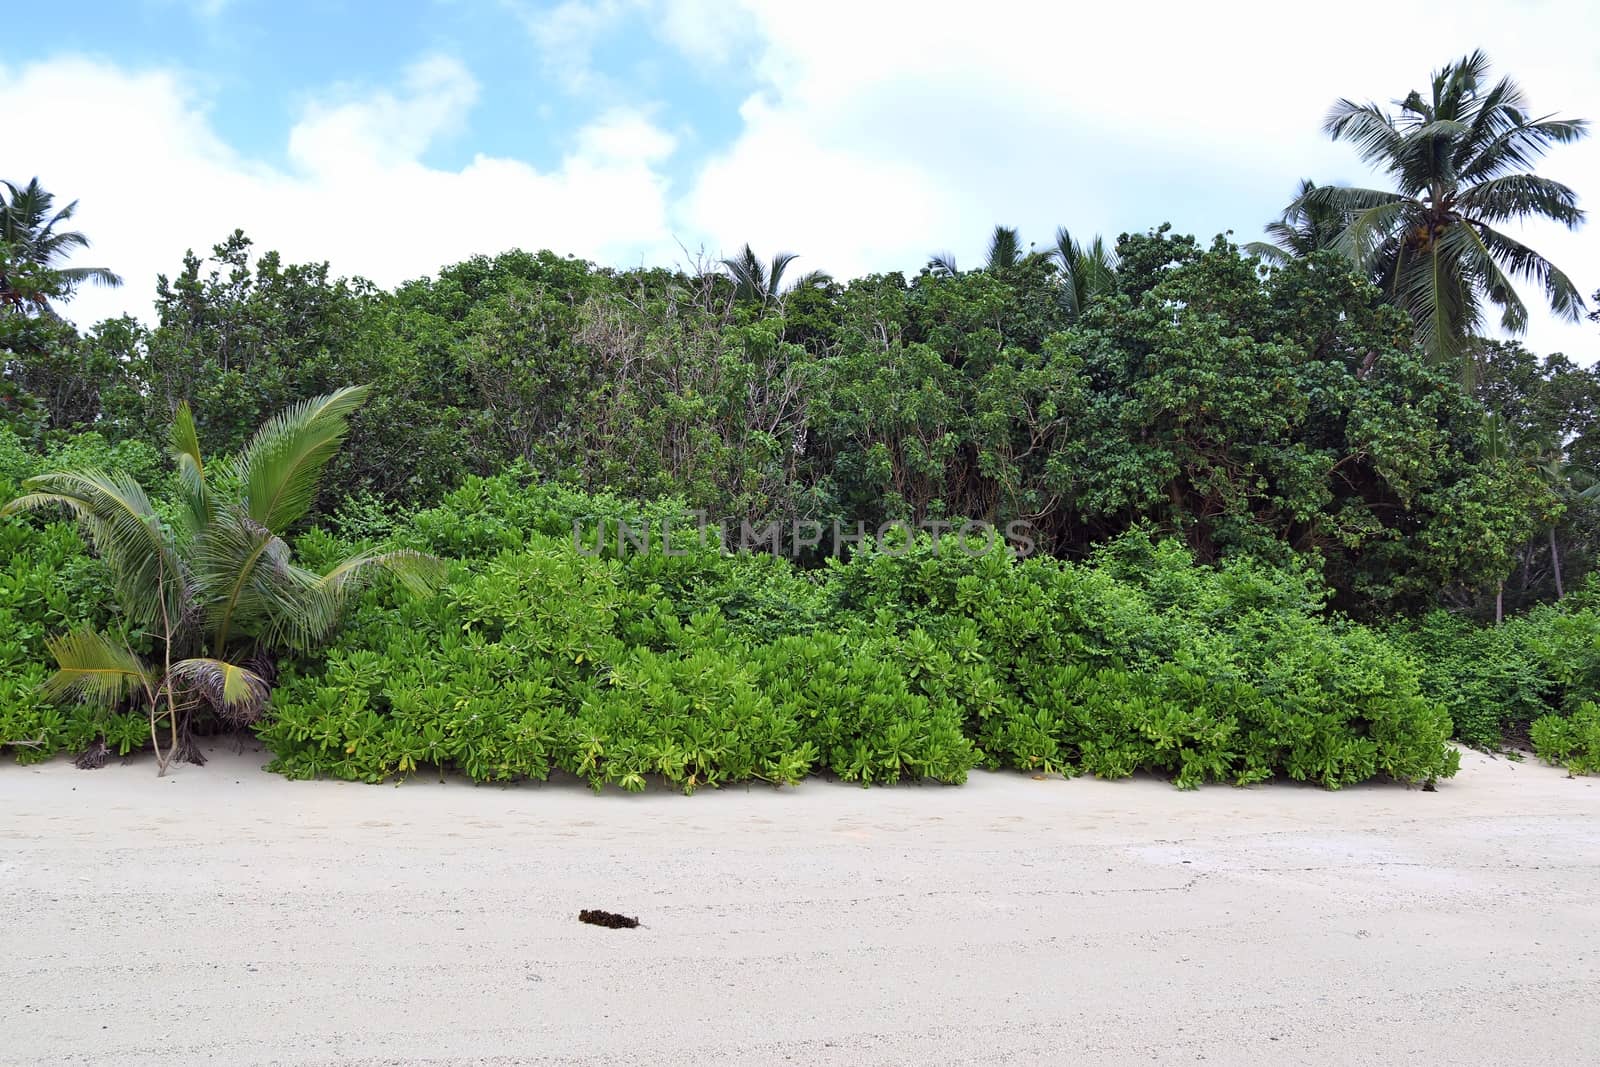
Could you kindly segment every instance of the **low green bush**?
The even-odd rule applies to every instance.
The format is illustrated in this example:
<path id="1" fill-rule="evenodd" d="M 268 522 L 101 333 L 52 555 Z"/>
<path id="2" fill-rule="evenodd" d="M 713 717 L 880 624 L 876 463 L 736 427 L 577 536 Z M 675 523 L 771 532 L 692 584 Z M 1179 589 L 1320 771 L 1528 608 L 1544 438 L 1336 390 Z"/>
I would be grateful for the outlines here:
<path id="1" fill-rule="evenodd" d="M 1531 724 L 1546 715 L 1572 712 L 1587 702 L 1600 700 L 1600 614 L 1584 591 L 1554 605 L 1543 605 L 1494 627 L 1480 626 L 1438 610 L 1416 622 L 1393 626 L 1392 637 L 1419 661 L 1422 692 L 1445 707 L 1454 721 L 1457 738 L 1475 747 L 1490 749 L 1530 739 Z"/>
<path id="2" fill-rule="evenodd" d="M 1586 700 L 1569 716 L 1552 714 L 1543 716 L 1533 723 L 1530 732 L 1536 754 L 1547 763 L 1564 767 L 1576 774 L 1600 774 L 1600 704 Z"/>
<path id="3" fill-rule="evenodd" d="M 924 542 L 902 555 L 865 554 L 836 569 L 842 602 L 876 618 L 905 620 L 934 636 L 929 648 L 965 664 L 971 688 L 959 696 L 971 733 L 990 765 L 1121 777 L 1142 769 L 1170 776 L 1181 787 L 1214 780 L 1250 783 L 1281 774 L 1333 788 L 1382 774 L 1405 781 L 1425 781 L 1454 773 L 1459 759 L 1446 743 L 1451 725 L 1441 707 L 1421 694 L 1413 665 L 1374 631 L 1324 614 L 1322 594 L 1309 570 L 1273 570 L 1241 559 L 1215 568 L 1197 566 L 1182 546 L 1135 532 L 1114 542 L 1083 566 L 1039 558 L 1019 563 L 1001 551 L 975 557 Z"/>
<path id="4" fill-rule="evenodd" d="M 696 539 L 673 499 L 643 505 L 529 481 L 525 470 L 471 480 L 433 509 L 397 515 L 364 501 L 295 539 L 297 556 L 316 568 L 363 546 L 403 545 L 453 559 L 443 592 L 419 598 L 387 584 L 364 594 L 329 647 L 285 661 L 269 720 L 258 728 L 282 774 L 376 781 L 447 768 L 481 781 L 541 779 L 558 770 L 633 791 L 656 779 L 687 792 L 749 779 L 789 783 L 815 772 L 865 784 L 921 779 L 957 783 L 975 766 L 1115 778 L 1150 771 L 1186 788 L 1210 781 L 1245 784 L 1282 776 L 1335 788 L 1379 775 L 1419 783 L 1454 774 L 1450 712 L 1459 713 L 1458 735 L 1471 740 L 1595 696 L 1597 647 L 1585 606 L 1528 618 L 1489 634 L 1438 616 L 1388 636 L 1330 614 L 1315 573 L 1239 560 L 1200 567 L 1180 544 L 1133 532 L 1079 564 L 1038 557 L 1020 560 L 999 544 L 974 554 L 955 537 L 874 545 L 810 571 L 766 554 L 730 554 Z M 116 625 L 104 571 L 69 524 L 16 518 L 1 521 L 0 738 L 23 760 L 80 749 L 99 736 L 122 753 L 144 744 L 148 725 L 137 716 L 45 703 L 43 637 L 81 624 Z M 143 446 L 109 446 L 86 434 L 67 456 L 40 456 L 0 437 L 0 490 L 49 465 L 115 465 L 160 478 L 161 459 Z M 617 550 L 615 519 L 653 531 L 652 551 Z M 1551 753 L 1561 748 L 1577 717 L 1543 728 Z M 1478 673 L 1453 691 L 1447 676 L 1472 665 Z M 668 522 L 676 532 L 671 556 L 657 540 Z"/>
<path id="5" fill-rule="evenodd" d="M 1413 660 L 1378 633 L 1328 614 L 1314 574 L 1241 562 L 1199 567 L 1180 545 L 1129 534 L 1084 564 L 1016 558 L 1000 545 L 972 555 L 953 537 L 876 546 L 812 572 L 770 556 L 738 555 L 686 543 L 683 556 L 575 547 L 570 524 L 633 517 L 618 500 L 547 486 L 523 487 L 514 473 L 473 481 L 395 535 L 405 544 L 458 557 L 444 595 L 418 601 L 391 589 L 369 594 L 325 657 L 296 664 L 275 694 L 276 719 L 261 729 L 282 773 L 377 781 L 431 767 L 456 769 L 478 780 L 539 779 L 560 768 L 602 786 L 640 789 L 654 777 L 686 791 L 749 779 L 790 782 L 817 771 L 864 784 L 922 778 L 959 783 L 974 765 L 1115 778 L 1149 770 L 1187 788 L 1208 781 L 1251 783 L 1281 775 L 1334 788 L 1378 775 L 1419 783 L 1455 773 L 1448 714 L 1421 692 Z M 310 558 L 349 549 L 327 534 L 311 533 L 297 547 Z M 646 508 L 644 524 L 668 522 L 673 501 Z"/>

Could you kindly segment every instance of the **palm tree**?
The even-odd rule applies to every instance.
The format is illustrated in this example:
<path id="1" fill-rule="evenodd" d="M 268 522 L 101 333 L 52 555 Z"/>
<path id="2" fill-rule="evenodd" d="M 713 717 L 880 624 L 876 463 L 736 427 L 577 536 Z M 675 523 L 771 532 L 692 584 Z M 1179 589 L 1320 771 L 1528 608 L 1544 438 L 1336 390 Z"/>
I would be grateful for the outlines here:
<path id="1" fill-rule="evenodd" d="M 40 186 L 36 176 L 27 185 L 19 187 L 11 182 L 0 180 L 5 192 L 0 192 L 0 246 L 5 247 L 8 259 L 15 263 L 28 265 L 53 272 L 66 294 L 84 282 L 114 287 L 121 285 L 121 278 L 105 267 L 86 267 L 64 268 L 57 265 L 74 251 L 89 247 L 89 239 L 81 232 L 59 228 L 73 219 L 77 206 L 77 200 L 54 211 L 54 196 Z M 3 288 L 3 294 L 10 296 L 10 288 Z"/>
<path id="2" fill-rule="evenodd" d="M 1265 230 L 1270 242 L 1252 242 L 1244 245 L 1244 251 L 1274 265 L 1281 265 L 1293 259 L 1305 258 L 1316 252 L 1335 247 L 1350 219 L 1336 207 L 1317 195 L 1320 186 L 1308 179 L 1302 179 L 1295 199 L 1276 221 L 1266 224 Z"/>
<path id="3" fill-rule="evenodd" d="M 1561 515 L 1565 516 L 1578 507 L 1591 506 L 1600 501 L 1600 481 L 1594 481 L 1594 472 L 1585 466 L 1567 461 L 1562 445 L 1558 442 L 1547 442 L 1538 450 L 1537 467 L 1539 475 L 1561 509 Z M 1550 521 L 1547 532 L 1554 584 L 1557 600 L 1564 598 L 1565 586 L 1559 535 L 1560 520 Z"/>
<path id="4" fill-rule="evenodd" d="M 1553 145 L 1575 142 L 1587 132 L 1584 120 L 1530 116 L 1522 90 L 1507 77 L 1488 85 L 1489 62 L 1477 51 L 1434 73 L 1428 97 L 1413 90 L 1391 116 L 1376 104 L 1339 100 L 1323 126 L 1332 139 L 1354 142 L 1364 161 L 1384 169 L 1396 187 L 1392 190 L 1321 186 L 1305 194 L 1289 210 L 1330 210 L 1349 219 L 1335 245 L 1381 282 L 1391 301 L 1411 313 L 1423 347 L 1440 362 L 1457 363 L 1470 349 L 1470 339 L 1482 329 L 1484 301 L 1501 310 L 1501 325 L 1513 334 L 1524 331 L 1529 313 L 1508 275 L 1539 285 L 1551 309 L 1560 317 L 1576 321 L 1584 308 L 1583 298 L 1567 277 L 1545 258 L 1499 229 L 1502 224 L 1542 217 L 1575 229 L 1584 218 L 1572 189 L 1528 170 Z"/>
<path id="5" fill-rule="evenodd" d="M 993 231 L 987 253 L 985 269 L 991 272 L 1018 267 L 1023 257 L 1018 230 L 998 224 Z"/>
<path id="6" fill-rule="evenodd" d="M 247 725 L 263 715 L 268 701 L 271 656 L 280 649 L 310 649 L 330 634 L 350 596 L 380 571 L 390 571 L 411 589 L 427 590 L 439 575 L 438 561 L 411 551 L 357 552 L 319 574 L 295 565 L 284 535 L 311 507 L 322 474 L 348 432 L 348 417 L 366 397 L 366 387 L 353 387 L 302 402 L 266 422 L 239 455 L 208 466 L 202 457 L 193 418 L 185 403 L 176 412 L 170 447 L 177 469 L 177 496 L 163 518 L 137 480 L 125 473 L 90 469 L 49 473 L 27 480 L 24 493 L 0 509 L 0 514 L 63 507 L 78 518 L 109 569 L 128 624 L 149 637 L 156 654 L 148 660 L 134 652 L 127 633 L 73 632 L 49 640 L 58 669 L 45 685 L 49 693 L 114 707 L 131 700 L 147 714 L 161 774 L 175 757 L 201 762 L 190 736 L 194 715 L 208 710 L 228 725 Z M 163 753 L 157 727 L 165 721 L 171 741 Z"/>
<path id="7" fill-rule="evenodd" d="M 1018 230 L 998 224 L 991 235 L 983 269 L 989 272 L 1010 271 L 1036 264 L 1053 264 L 1056 279 L 1061 283 L 1061 304 L 1071 319 L 1078 317 L 1092 300 L 1116 292 L 1118 260 L 1115 251 L 1098 235 L 1086 245 L 1074 240 L 1066 228 L 1057 228 L 1054 246 L 1046 250 L 1024 252 Z M 938 252 L 931 255 L 925 268 L 937 277 L 953 277 L 959 273 L 955 258 L 950 252 Z"/>
<path id="8" fill-rule="evenodd" d="M 1062 285 L 1062 302 L 1070 318 L 1076 319 L 1094 299 L 1114 293 L 1117 287 L 1117 255 L 1097 234 L 1087 246 L 1074 240 L 1066 227 L 1057 228 L 1054 247 L 1050 254 L 1056 262 Z"/>
<path id="9" fill-rule="evenodd" d="M 808 272 L 798 277 L 789 288 L 788 292 L 792 293 L 799 290 L 810 289 L 825 289 L 834 283 L 834 277 L 826 270 L 816 269 Z"/>
<path id="10" fill-rule="evenodd" d="M 795 254 L 782 252 L 774 256 L 769 265 L 763 264 L 747 242 L 738 256 L 721 261 L 735 284 L 735 296 L 737 300 L 754 302 L 765 306 L 777 298 L 782 291 L 782 278 L 789 264 L 798 258 Z"/>

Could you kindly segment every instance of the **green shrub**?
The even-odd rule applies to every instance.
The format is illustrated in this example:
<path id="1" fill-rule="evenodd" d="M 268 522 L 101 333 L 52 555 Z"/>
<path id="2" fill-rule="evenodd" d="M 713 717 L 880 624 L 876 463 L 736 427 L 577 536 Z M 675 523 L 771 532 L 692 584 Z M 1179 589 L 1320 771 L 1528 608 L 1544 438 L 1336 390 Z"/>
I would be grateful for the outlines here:
<path id="1" fill-rule="evenodd" d="M 788 782 L 818 771 L 865 784 L 921 778 L 959 783 L 974 765 L 1118 777 L 1148 770 L 1187 788 L 1208 781 L 1251 783 L 1282 775 L 1334 788 L 1378 775 L 1423 782 L 1455 773 L 1448 715 L 1421 693 L 1412 660 L 1370 629 L 1328 616 L 1314 574 L 1241 562 L 1199 567 L 1180 545 L 1130 534 L 1084 564 L 1016 558 L 1002 547 L 970 555 L 955 538 L 878 546 L 810 573 L 772 556 L 732 555 L 687 542 L 684 555 L 575 549 L 571 521 L 630 515 L 620 500 L 521 483 L 516 473 L 474 481 L 397 533 L 403 543 L 459 555 L 444 595 L 423 603 L 389 592 L 369 594 L 323 662 L 303 662 L 277 691 L 278 719 L 261 730 L 284 773 L 382 780 L 430 766 L 457 769 L 478 780 L 542 778 L 555 769 L 632 790 L 654 777 L 685 791 L 750 779 Z M 310 556 L 348 551 L 339 540 L 312 533 L 300 545 Z M 642 508 L 653 529 L 672 515 L 672 500 Z"/>
<path id="2" fill-rule="evenodd" d="M 959 784 L 978 761 L 978 751 L 964 733 L 962 708 L 951 692 L 930 692 L 929 680 L 909 673 L 894 640 L 855 640 L 833 632 L 812 635 L 789 637 L 747 651 L 761 685 L 776 707 L 794 719 L 818 766 L 842 779 L 868 784 L 918 777 Z"/>
<path id="3" fill-rule="evenodd" d="M 1532 723 L 1548 714 L 1573 711 L 1587 701 L 1600 700 L 1600 612 L 1577 596 L 1557 604 L 1540 606 L 1497 627 L 1480 626 L 1439 610 L 1412 624 L 1394 627 L 1391 634 L 1420 662 L 1423 692 L 1446 708 L 1455 724 L 1456 738 L 1479 748 L 1493 749 L 1510 740 L 1528 739 Z"/>
<path id="4" fill-rule="evenodd" d="M 1600 774 L 1600 704 L 1586 700 L 1570 716 L 1544 715 L 1533 723 L 1530 732 L 1536 754 L 1547 763 L 1565 767 L 1575 774 Z"/>
<path id="5" fill-rule="evenodd" d="M 1280 773 L 1333 788 L 1382 774 L 1404 781 L 1425 781 L 1454 774 L 1459 759 L 1447 744 L 1451 725 L 1441 707 L 1421 694 L 1412 664 L 1372 630 L 1323 614 L 1323 595 L 1309 570 L 1275 570 L 1241 559 L 1214 568 L 1197 566 L 1182 546 L 1137 533 L 1116 540 L 1084 566 L 1038 558 L 1019 563 L 1002 551 L 975 557 L 924 541 L 905 554 L 866 553 L 835 569 L 839 600 L 851 612 L 933 635 L 918 663 L 946 651 L 966 668 L 974 687 L 957 695 L 969 730 L 991 765 L 1119 777 L 1142 769 L 1168 775 L 1182 787 L 1214 779 L 1247 784 Z"/>

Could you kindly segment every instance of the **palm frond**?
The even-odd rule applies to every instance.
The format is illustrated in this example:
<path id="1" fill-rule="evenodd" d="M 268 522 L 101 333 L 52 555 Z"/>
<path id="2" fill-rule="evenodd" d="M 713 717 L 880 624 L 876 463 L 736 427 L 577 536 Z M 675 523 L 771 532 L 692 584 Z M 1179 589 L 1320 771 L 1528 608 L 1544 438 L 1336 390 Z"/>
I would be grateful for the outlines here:
<path id="1" fill-rule="evenodd" d="M 78 267 L 61 269 L 56 273 L 72 287 L 85 282 L 107 288 L 121 287 L 123 279 L 107 267 Z"/>
<path id="2" fill-rule="evenodd" d="M 986 269 L 993 271 L 1017 267 L 1021 258 L 1021 247 L 1019 234 L 1016 229 L 997 224 L 992 234 L 986 258 Z"/>
<path id="3" fill-rule="evenodd" d="M 1410 314 L 1416 326 L 1417 339 L 1432 360 L 1442 366 L 1458 365 L 1467 353 L 1471 336 L 1481 331 L 1482 317 L 1468 280 L 1463 274 L 1459 246 L 1451 241 L 1437 239 L 1427 247 L 1413 250 L 1405 242 L 1393 273 L 1391 290 L 1394 302 Z"/>
<path id="4" fill-rule="evenodd" d="M 834 283 L 833 275 L 824 270 L 818 269 L 807 272 L 796 279 L 792 286 L 790 291 L 805 289 L 822 289 Z"/>
<path id="5" fill-rule="evenodd" d="M 74 201 L 59 209 L 54 208 L 55 198 L 34 177 L 24 187 L 8 181 L 0 181 L 6 191 L 0 195 L 0 243 L 9 246 L 24 261 L 52 271 L 67 290 L 85 282 L 109 286 L 120 286 L 121 278 L 105 267 L 60 268 L 59 261 L 74 251 L 88 248 L 90 243 L 84 233 L 60 229 L 74 217 L 78 203 Z"/>
<path id="6" fill-rule="evenodd" d="M 53 699 L 71 697 L 81 702 L 103 707 L 113 707 L 125 697 L 154 687 L 152 669 L 121 640 L 90 630 L 80 630 L 46 639 L 46 645 L 59 668 L 43 685 L 44 692 Z"/>
<path id="7" fill-rule="evenodd" d="M 1329 246 L 1364 270 L 1372 270 L 1380 250 L 1393 237 L 1422 209 L 1416 202 L 1400 194 L 1377 190 L 1328 186 L 1321 187 L 1303 199 L 1308 205 L 1328 207 L 1349 221 Z"/>
<path id="8" fill-rule="evenodd" d="M 1340 99 L 1333 107 L 1324 121 L 1324 131 L 1334 140 L 1344 140 L 1354 143 L 1362 159 L 1370 164 L 1391 162 L 1399 153 L 1402 136 L 1390 119 L 1376 103 L 1358 104 L 1347 99 Z"/>
<path id="9" fill-rule="evenodd" d="M 1474 222 L 1467 224 L 1494 258 L 1505 263 L 1511 274 L 1539 286 L 1544 292 L 1548 305 L 1557 316 L 1568 321 L 1577 321 L 1587 307 L 1580 291 L 1563 272 L 1543 256 L 1493 227 L 1480 223 Z"/>
<path id="10" fill-rule="evenodd" d="M 1543 157 L 1552 145 L 1573 143 L 1587 134 L 1589 124 L 1585 120 L 1546 118 L 1531 121 L 1519 119 L 1506 122 L 1494 139 L 1474 155 L 1471 160 L 1459 169 L 1459 179 L 1463 182 L 1483 181 L 1509 172 L 1526 170 Z"/>
<path id="11" fill-rule="evenodd" d="M 773 257 L 767 272 L 765 290 L 762 294 L 763 298 L 769 300 L 777 296 L 782 290 L 782 278 L 788 267 L 798 256 L 794 253 L 780 252 Z"/>
<path id="12" fill-rule="evenodd" d="M 1117 257 L 1115 251 L 1107 246 L 1101 236 L 1096 235 L 1087 246 L 1074 239 L 1067 227 L 1058 227 L 1049 256 L 1056 264 L 1061 284 L 1061 303 L 1070 319 L 1082 314 L 1092 300 L 1115 292 L 1117 287 Z"/>
<path id="13" fill-rule="evenodd" d="M 205 466 L 194 421 L 188 404 L 185 400 L 179 404 L 174 420 L 169 447 L 169 451 L 176 465 L 184 508 L 183 513 L 191 536 L 198 536 L 205 528 L 212 514 L 212 503 L 206 480 Z"/>
<path id="14" fill-rule="evenodd" d="M 1457 222 L 1441 240 L 1458 249 L 1464 276 L 1494 305 L 1502 310 L 1501 328 L 1515 334 L 1525 332 L 1528 321 L 1528 309 L 1496 261 L 1494 254 L 1471 224 L 1466 222 Z"/>
<path id="15" fill-rule="evenodd" d="M 169 621 L 184 617 L 188 591 L 184 569 L 172 538 L 159 519 L 142 487 L 129 474 L 88 468 L 80 471 L 51 472 L 24 481 L 27 492 L 0 508 L 0 515 L 62 506 L 83 524 L 96 551 L 106 560 L 124 607 L 139 625 L 150 627 L 163 620 L 163 604 Z"/>
<path id="16" fill-rule="evenodd" d="M 1457 142 L 1451 164 L 1453 170 L 1458 174 L 1512 123 L 1511 116 L 1524 106 L 1520 88 L 1508 78 L 1503 78 L 1480 101 L 1466 133 Z"/>
<path id="17" fill-rule="evenodd" d="M 322 471 L 338 450 L 349 429 L 348 418 L 365 400 L 369 390 L 367 386 L 352 386 L 296 404 L 266 422 L 248 444 L 237 462 L 244 480 L 247 511 L 251 518 L 277 533 L 285 530 L 308 511 L 317 493 Z"/>
<path id="18" fill-rule="evenodd" d="M 247 668 L 215 658 L 198 657 L 181 660 L 172 664 L 170 671 L 171 684 L 201 695 L 226 720 L 234 725 L 247 725 L 258 720 L 270 697 L 270 688 L 264 679 Z"/>
<path id="19" fill-rule="evenodd" d="M 362 552 L 345 559 L 321 575 L 295 567 L 290 567 L 290 586 L 294 591 L 294 602 L 276 615 L 271 631 L 265 635 L 270 642 L 283 642 L 292 647 L 306 648 L 322 640 L 333 631 L 350 599 L 382 573 L 389 573 L 414 594 L 425 595 L 437 589 L 444 579 L 445 565 L 435 557 L 409 550 L 397 550 L 385 552 Z"/>
<path id="20" fill-rule="evenodd" d="M 258 636 L 281 613 L 299 610 L 290 567 L 290 553 L 287 544 L 241 509 L 231 508 L 214 514 L 195 544 L 193 570 L 203 622 L 211 635 L 210 649 L 217 654 L 226 654 L 229 639 L 240 632 Z"/>
<path id="21" fill-rule="evenodd" d="M 1247 255 L 1252 256 L 1271 266 L 1280 267 L 1289 264 L 1295 257 L 1275 243 L 1257 242 L 1246 242 L 1240 249 Z"/>
<path id="22" fill-rule="evenodd" d="M 1577 194 L 1565 184 L 1530 174 L 1511 174 L 1480 182 L 1465 190 L 1457 199 L 1457 208 L 1463 215 L 1492 224 L 1538 216 L 1561 224 L 1573 230 L 1584 221 L 1585 214 L 1577 205 Z"/>
<path id="23" fill-rule="evenodd" d="M 735 298 L 741 300 L 761 300 L 767 289 L 766 269 L 754 252 L 751 246 L 747 243 L 736 257 L 723 259 L 722 263 L 735 285 Z"/>

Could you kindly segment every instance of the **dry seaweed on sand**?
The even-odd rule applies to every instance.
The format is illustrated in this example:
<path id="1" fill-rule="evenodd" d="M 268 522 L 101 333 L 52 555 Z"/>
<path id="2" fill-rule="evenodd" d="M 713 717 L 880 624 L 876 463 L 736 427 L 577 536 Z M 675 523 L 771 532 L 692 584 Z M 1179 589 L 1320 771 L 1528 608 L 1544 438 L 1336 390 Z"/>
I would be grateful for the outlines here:
<path id="1" fill-rule="evenodd" d="M 579 912 L 578 920 L 584 923 L 615 929 L 639 927 L 640 923 L 638 919 L 598 909 L 584 909 Z"/>

